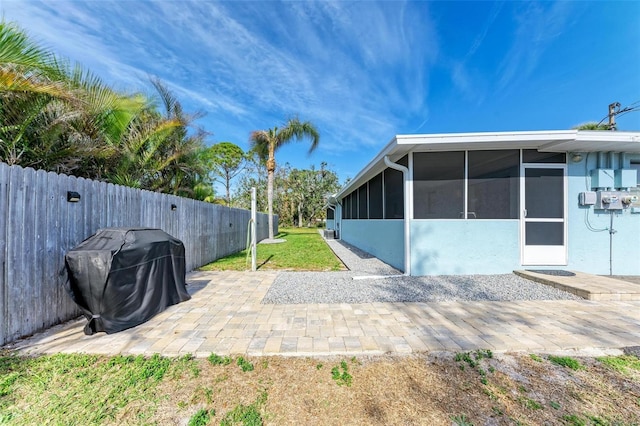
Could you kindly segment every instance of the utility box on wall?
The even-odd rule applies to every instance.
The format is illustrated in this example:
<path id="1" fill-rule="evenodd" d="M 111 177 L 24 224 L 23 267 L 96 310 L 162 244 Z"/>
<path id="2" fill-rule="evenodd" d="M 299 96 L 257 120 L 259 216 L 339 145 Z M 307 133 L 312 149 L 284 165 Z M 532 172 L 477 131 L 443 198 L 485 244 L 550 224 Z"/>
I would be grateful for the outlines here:
<path id="1" fill-rule="evenodd" d="M 579 205 L 582 206 L 591 206 L 596 204 L 597 200 L 597 195 L 595 191 L 585 191 L 587 192 L 583 192 L 579 193 Z"/>
<path id="2" fill-rule="evenodd" d="M 627 191 L 598 191 L 596 194 L 596 201 L 594 205 L 594 209 L 605 210 L 620 210 L 628 208 L 634 203 L 638 201 L 638 197 Z"/>
<path id="3" fill-rule="evenodd" d="M 615 175 L 614 180 L 615 188 L 623 189 L 633 188 L 637 186 L 637 171 L 633 169 L 619 169 L 615 171 Z"/>
<path id="4" fill-rule="evenodd" d="M 591 187 L 594 189 L 608 189 L 614 188 L 614 173 L 613 169 L 594 169 L 590 171 L 591 177 Z"/>
<path id="5" fill-rule="evenodd" d="M 612 210 L 621 210 L 623 207 L 621 196 L 619 192 L 613 191 L 597 191 L 596 203 L 594 206 L 595 209 Z"/>

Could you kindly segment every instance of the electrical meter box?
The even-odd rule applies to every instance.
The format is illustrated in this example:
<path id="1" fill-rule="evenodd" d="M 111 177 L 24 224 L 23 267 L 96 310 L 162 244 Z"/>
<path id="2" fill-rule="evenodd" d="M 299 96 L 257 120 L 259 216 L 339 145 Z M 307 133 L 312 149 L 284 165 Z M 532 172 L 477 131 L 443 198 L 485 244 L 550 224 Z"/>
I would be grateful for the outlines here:
<path id="1" fill-rule="evenodd" d="M 621 210 L 629 207 L 633 202 L 637 201 L 637 196 L 633 195 L 625 191 L 596 191 L 596 201 L 593 209 L 608 210 Z"/>
<path id="2" fill-rule="evenodd" d="M 591 177 L 591 187 L 594 189 L 608 189 L 614 188 L 614 171 L 611 169 L 594 169 L 590 171 Z"/>
<path id="3" fill-rule="evenodd" d="M 615 188 L 621 189 L 624 188 L 624 189 L 633 188 L 637 186 L 637 174 L 636 170 L 632 169 L 619 169 L 615 170 L 615 174 L 614 178 L 615 184 Z"/>

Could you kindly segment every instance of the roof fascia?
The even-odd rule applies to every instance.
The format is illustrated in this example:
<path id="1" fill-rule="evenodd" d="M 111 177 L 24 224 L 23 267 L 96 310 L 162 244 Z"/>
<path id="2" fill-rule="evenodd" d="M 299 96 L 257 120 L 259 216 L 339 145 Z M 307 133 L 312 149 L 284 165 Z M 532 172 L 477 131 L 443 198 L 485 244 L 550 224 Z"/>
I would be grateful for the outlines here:
<path id="1" fill-rule="evenodd" d="M 640 132 L 588 131 L 571 129 L 573 130 L 547 131 L 489 132 L 465 133 L 424 134 L 413 134 L 397 135 L 346 185 L 336 195 L 337 199 L 366 182 L 364 177 L 371 178 L 378 169 L 382 170 L 385 168 L 383 160 L 385 156 L 401 157 L 407 153 L 415 150 L 436 151 L 478 149 L 537 149 L 541 151 L 556 152 L 565 152 L 572 151 L 581 152 L 612 151 L 601 144 L 618 143 L 617 151 L 640 152 Z"/>
<path id="2" fill-rule="evenodd" d="M 372 160 L 350 181 L 342 188 L 336 193 L 336 198 L 340 199 L 346 193 L 351 192 L 354 187 L 358 187 L 362 184 L 357 182 L 362 181 L 362 177 L 366 175 L 377 165 L 382 164 L 384 156 L 389 155 L 397 146 L 397 136 L 394 136 L 373 160 Z"/>

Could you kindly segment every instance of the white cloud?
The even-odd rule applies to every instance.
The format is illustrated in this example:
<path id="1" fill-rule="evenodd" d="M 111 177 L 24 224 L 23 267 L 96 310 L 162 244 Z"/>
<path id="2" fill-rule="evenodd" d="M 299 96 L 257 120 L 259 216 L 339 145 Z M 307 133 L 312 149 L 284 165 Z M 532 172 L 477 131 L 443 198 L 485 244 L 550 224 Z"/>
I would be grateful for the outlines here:
<path id="1" fill-rule="evenodd" d="M 499 80 L 496 88 L 502 91 L 508 90 L 511 85 L 516 84 L 529 78 L 536 68 L 542 55 L 554 39 L 562 34 L 571 12 L 572 6 L 569 2 L 557 1 L 553 3 L 538 3 L 534 2 L 523 4 L 524 10 L 515 16 L 516 27 L 511 47 L 502 62 L 499 69 Z"/>
<path id="2" fill-rule="evenodd" d="M 237 123 L 236 135 L 247 134 L 251 129 L 271 127 L 295 113 L 316 123 L 324 136 L 320 149 L 329 152 L 356 152 L 365 147 L 379 147 L 407 125 L 410 117 L 428 117 L 428 84 L 430 71 L 438 55 L 437 38 L 429 15 L 428 2 L 343 2 L 339 1 L 305 2 L 101 1 L 14 2 L 6 0 L 0 4 L 7 20 L 16 20 L 55 51 L 80 62 L 118 87 L 140 87 L 148 75 L 159 76 L 191 104 L 209 112 L 211 122 Z"/>

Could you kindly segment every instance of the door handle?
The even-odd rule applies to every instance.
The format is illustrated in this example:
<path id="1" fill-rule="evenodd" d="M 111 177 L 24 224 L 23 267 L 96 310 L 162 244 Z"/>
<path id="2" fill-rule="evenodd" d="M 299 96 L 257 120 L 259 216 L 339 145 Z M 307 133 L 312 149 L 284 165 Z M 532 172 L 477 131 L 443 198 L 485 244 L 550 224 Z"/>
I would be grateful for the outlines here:
<path id="1" fill-rule="evenodd" d="M 526 219 L 527 215 L 527 209 L 523 209 L 523 217 L 525 217 Z"/>

